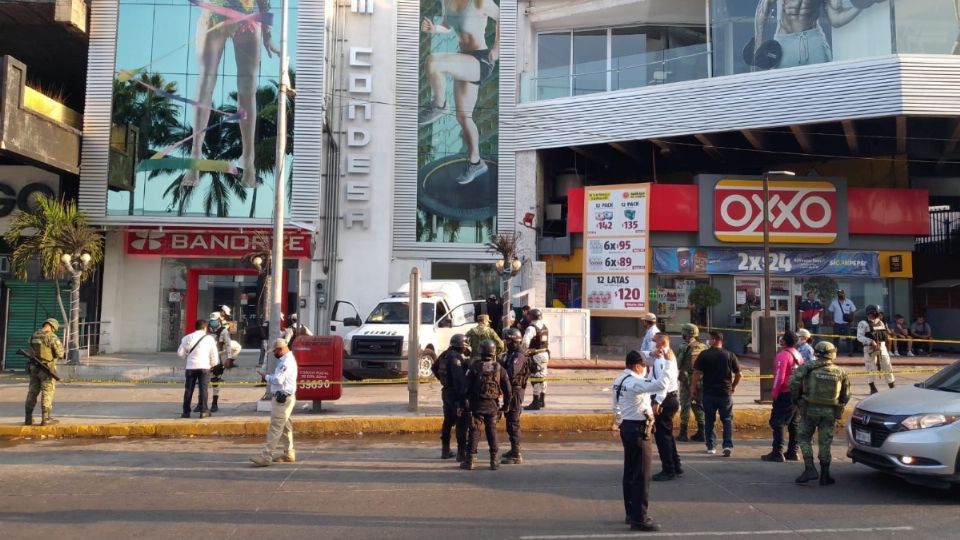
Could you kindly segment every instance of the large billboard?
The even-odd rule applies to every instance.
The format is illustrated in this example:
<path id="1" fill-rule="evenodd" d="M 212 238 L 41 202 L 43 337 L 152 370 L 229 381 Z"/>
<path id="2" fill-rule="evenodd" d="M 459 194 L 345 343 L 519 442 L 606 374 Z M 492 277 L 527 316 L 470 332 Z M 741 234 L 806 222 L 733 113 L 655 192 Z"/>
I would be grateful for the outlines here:
<path id="1" fill-rule="evenodd" d="M 279 59 L 279 2 L 267 0 L 120 0 L 112 118 L 111 168 L 115 170 L 132 162 L 132 179 L 111 174 L 107 213 L 112 215 L 270 218 L 273 206 Z M 289 54 L 293 73 L 298 0 L 290 0 Z M 293 149 L 292 138 L 288 141 L 285 174 L 289 182 Z M 288 136 L 292 136 L 292 114 L 288 123 Z"/>
<path id="2" fill-rule="evenodd" d="M 418 147 L 417 240 L 423 242 L 449 242 L 484 243 L 495 228 L 498 186 L 499 62 L 499 6 L 497 0 L 421 0 L 418 130 Z"/>

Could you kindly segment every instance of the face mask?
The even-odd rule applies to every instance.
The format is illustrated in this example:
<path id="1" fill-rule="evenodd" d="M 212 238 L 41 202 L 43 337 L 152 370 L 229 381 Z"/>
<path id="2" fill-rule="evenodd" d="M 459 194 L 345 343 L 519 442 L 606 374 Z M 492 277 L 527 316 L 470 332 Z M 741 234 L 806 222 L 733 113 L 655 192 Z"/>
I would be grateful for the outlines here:
<path id="1" fill-rule="evenodd" d="M 284 355 L 281 353 L 274 352 L 273 355 L 274 353 L 275 358 L 279 359 L 280 358 Z"/>
<path id="2" fill-rule="evenodd" d="M 211 330 L 215 330 L 219 329 L 221 323 L 217 320 L 212 320 L 208 322 L 208 325 Z"/>

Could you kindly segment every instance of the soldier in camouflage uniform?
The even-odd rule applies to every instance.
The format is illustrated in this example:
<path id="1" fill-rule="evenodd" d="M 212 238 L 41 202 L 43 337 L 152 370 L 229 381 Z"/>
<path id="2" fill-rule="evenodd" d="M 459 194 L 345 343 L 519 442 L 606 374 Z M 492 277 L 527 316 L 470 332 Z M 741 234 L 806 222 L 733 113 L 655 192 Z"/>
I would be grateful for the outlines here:
<path id="1" fill-rule="evenodd" d="M 820 485 L 832 485 L 836 481 L 830 476 L 831 448 L 834 427 L 837 421 L 841 419 L 844 408 L 851 397 L 849 377 L 843 369 L 833 363 L 837 353 L 836 347 L 830 342 L 822 341 L 814 348 L 816 360 L 813 364 L 804 364 L 795 370 L 790 383 L 792 400 L 798 405 L 801 419 L 798 434 L 799 444 L 804 460 L 805 468 L 802 474 L 796 479 L 796 483 L 805 483 L 819 478 Z M 813 462 L 812 437 L 815 430 L 818 430 L 819 458 L 821 469 L 819 476 Z"/>
<path id="2" fill-rule="evenodd" d="M 676 440 L 680 442 L 686 442 L 690 441 L 703 442 L 704 413 L 698 397 L 694 400 L 690 390 L 690 382 L 693 372 L 693 366 L 700 353 L 707 349 L 706 345 L 698 341 L 699 329 L 696 325 L 688 323 L 682 326 L 682 342 L 678 349 L 679 386 L 680 408 L 680 431 Z M 697 431 L 692 437 L 688 438 L 688 421 L 692 409 L 697 426 Z"/>
<path id="3" fill-rule="evenodd" d="M 473 328 L 466 333 L 466 338 L 469 342 L 471 353 L 471 364 L 480 359 L 480 343 L 484 340 L 492 340 L 495 344 L 497 358 L 504 352 L 505 348 L 503 342 L 494 329 L 490 327 L 490 318 L 487 314 L 482 314 L 477 317 L 477 326 Z"/>
<path id="4" fill-rule="evenodd" d="M 38 397 L 42 392 L 41 410 L 42 414 L 41 426 L 58 423 L 50 417 L 52 410 L 55 391 L 55 380 L 36 366 L 27 364 L 30 379 L 28 392 L 25 404 L 25 425 L 33 425 L 33 413 Z M 52 372 L 56 373 L 56 360 L 64 357 L 64 348 L 56 334 L 60 326 L 56 319 L 50 318 L 45 321 L 41 329 L 35 332 L 31 337 L 29 343 L 30 350 L 34 356 L 44 363 Z"/>

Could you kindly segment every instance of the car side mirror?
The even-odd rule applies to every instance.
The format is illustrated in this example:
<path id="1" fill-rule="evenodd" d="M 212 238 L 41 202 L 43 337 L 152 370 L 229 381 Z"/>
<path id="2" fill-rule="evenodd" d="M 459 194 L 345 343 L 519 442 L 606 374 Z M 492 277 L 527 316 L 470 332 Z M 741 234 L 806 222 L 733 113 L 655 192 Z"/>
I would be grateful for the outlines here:
<path id="1" fill-rule="evenodd" d="M 358 317 L 349 317 L 345 318 L 343 322 L 344 326 L 360 327 L 362 324 Z"/>
<path id="2" fill-rule="evenodd" d="M 450 317 L 446 317 L 437 323 L 438 328 L 452 328 L 452 321 Z"/>

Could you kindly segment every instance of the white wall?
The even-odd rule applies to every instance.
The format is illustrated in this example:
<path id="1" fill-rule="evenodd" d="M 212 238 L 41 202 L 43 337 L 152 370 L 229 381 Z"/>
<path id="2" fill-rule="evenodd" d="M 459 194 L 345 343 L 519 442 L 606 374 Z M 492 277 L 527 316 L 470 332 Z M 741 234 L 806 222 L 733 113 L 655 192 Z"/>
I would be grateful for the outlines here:
<path id="1" fill-rule="evenodd" d="M 329 300 L 347 300 L 353 302 L 364 316 L 391 289 L 390 274 L 392 254 L 394 146 L 396 87 L 395 82 L 396 60 L 396 16 L 394 4 L 390 2 L 377 2 L 373 15 L 350 13 L 346 2 L 343 56 L 333 60 L 340 64 L 342 77 L 333 84 L 344 91 L 344 102 L 333 104 L 343 108 L 342 122 L 337 123 L 341 116 L 335 113 L 334 118 L 344 161 L 341 165 L 341 217 L 354 210 L 367 211 L 370 217 L 369 228 L 355 224 L 349 229 L 342 219 L 340 225 L 336 291 Z M 352 94 L 347 92 L 350 74 L 372 74 L 372 94 Z M 348 155 L 367 154 L 371 156 L 370 175 L 350 175 L 346 163 Z M 372 101 L 372 119 L 364 120 L 360 112 L 354 120 L 347 119 L 346 108 L 350 99 Z M 353 180 L 370 182 L 370 199 L 365 201 L 348 200 L 345 187 Z M 346 130 L 351 127 L 366 129 L 371 137 L 370 143 L 362 147 L 352 147 L 347 144 Z M 373 48 L 372 54 L 359 56 L 360 60 L 372 63 L 370 67 L 350 66 L 350 47 Z"/>
<path id="2" fill-rule="evenodd" d="M 124 235 L 122 231 L 107 232 L 103 277 L 102 320 L 109 323 L 105 329 L 109 334 L 101 343 L 105 354 L 120 353 L 155 352 L 158 346 L 160 285 L 161 279 L 161 259 L 157 257 L 134 257 L 125 255 Z"/>

